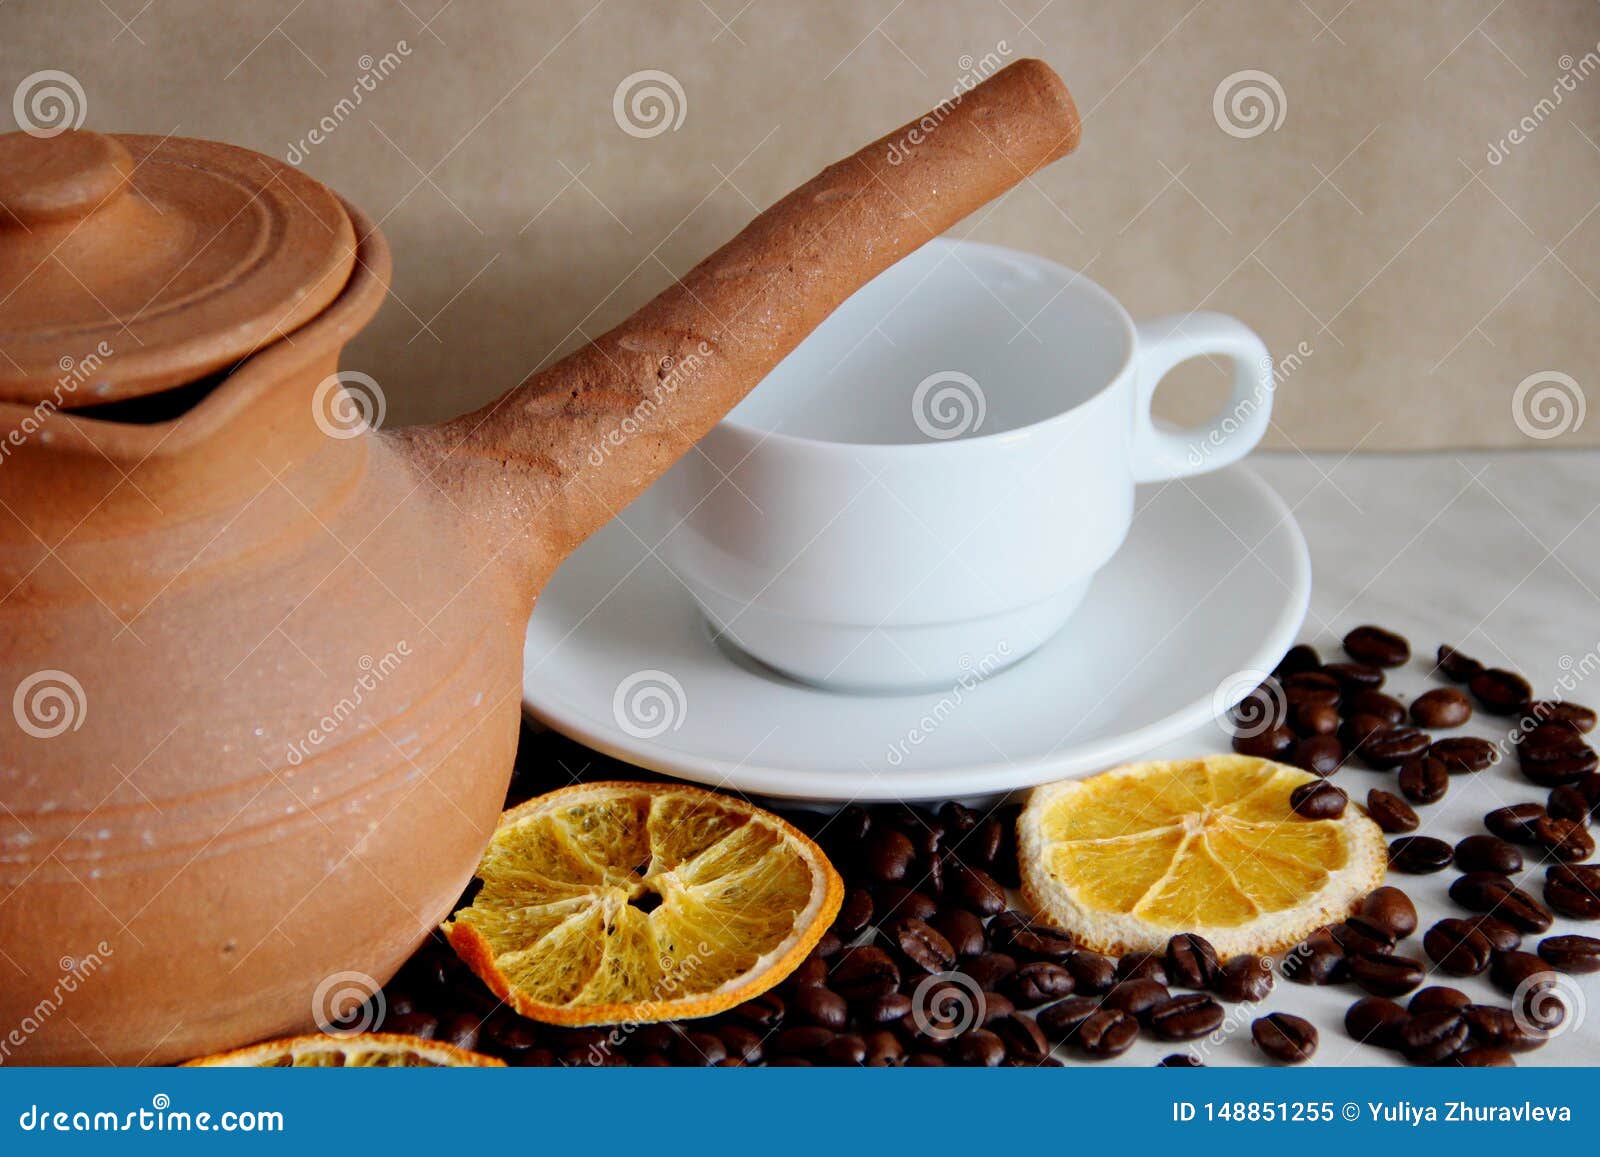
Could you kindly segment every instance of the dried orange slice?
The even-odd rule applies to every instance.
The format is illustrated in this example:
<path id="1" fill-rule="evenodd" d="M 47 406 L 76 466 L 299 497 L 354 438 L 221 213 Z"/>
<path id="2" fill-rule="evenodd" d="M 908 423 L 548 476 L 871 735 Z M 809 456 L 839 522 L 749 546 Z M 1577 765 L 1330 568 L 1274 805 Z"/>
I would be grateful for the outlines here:
<path id="1" fill-rule="evenodd" d="M 524 1017 L 561 1025 L 636 1023 L 711 1015 L 749 999 L 778 983 L 800 963 L 833 921 L 842 900 L 843 882 L 817 846 L 785 821 L 736 798 L 678 785 L 607 782 L 576 785 L 529 801 L 505 814 L 478 868 L 481 890 L 443 926 L 455 951 L 494 992 Z"/>
<path id="2" fill-rule="evenodd" d="M 1201 933 L 1225 956 L 1281 951 L 1321 925 L 1343 918 L 1384 877 L 1387 849 L 1380 829 L 1354 803 L 1336 820 L 1307 820 L 1290 809 L 1289 793 L 1316 776 L 1268 760 L 1220 754 L 1195 760 L 1136 763 L 1083 780 L 1056 783 L 1036 789 L 1018 822 L 1023 895 L 1043 919 L 1095 950 L 1116 953 L 1157 950 L 1176 932 Z"/>
<path id="3" fill-rule="evenodd" d="M 404 1034 L 366 1034 L 334 1035 L 316 1034 L 271 1041 L 190 1061 L 183 1067 L 504 1067 L 503 1061 L 446 1044 Z"/>

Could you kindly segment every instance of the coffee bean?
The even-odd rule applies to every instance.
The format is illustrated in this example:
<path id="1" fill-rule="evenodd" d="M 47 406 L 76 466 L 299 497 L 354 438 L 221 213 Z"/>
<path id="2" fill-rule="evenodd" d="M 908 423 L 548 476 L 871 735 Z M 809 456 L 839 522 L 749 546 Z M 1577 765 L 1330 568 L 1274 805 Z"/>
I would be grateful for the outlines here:
<path id="1" fill-rule="evenodd" d="M 1368 715 L 1380 718 L 1392 726 L 1403 723 L 1406 718 L 1406 708 L 1400 700 L 1380 691 L 1368 689 L 1355 692 L 1345 697 L 1342 706 L 1344 713 L 1351 716 Z"/>
<path id="2" fill-rule="evenodd" d="M 1444 841 L 1430 836 L 1405 836 L 1391 842 L 1389 846 L 1389 864 L 1394 870 L 1409 874 L 1427 874 L 1439 871 L 1449 865 L 1453 856 L 1453 848 Z"/>
<path id="3" fill-rule="evenodd" d="M 1447 645 L 1441 644 L 1437 650 L 1437 669 L 1446 678 L 1456 683 L 1468 682 L 1484 670 L 1482 664 Z"/>
<path id="4" fill-rule="evenodd" d="M 1205 1067 L 1202 1061 L 1188 1054 L 1170 1054 L 1157 1063 L 1157 1067 L 1184 1068 L 1194 1068 Z"/>
<path id="5" fill-rule="evenodd" d="M 1420 756 L 1406 761 L 1401 767 L 1398 778 L 1398 784 L 1405 797 L 1413 803 L 1422 804 L 1432 804 L 1443 798 L 1449 787 L 1448 769 L 1443 762 L 1430 756 Z"/>
<path id="6" fill-rule="evenodd" d="M 1291 791 L 1289 801 L 1292 810 L 1301 817 L 1312 820 L 1335 820 L 1343 815 L 1348 801 L 1345 792 L 1326 780 L 1318 779 L 1299 786 Z"/>
<path id="7" fill-rule="evenodd" d="M 1378 788 L 1369 789 L 1366 804 L 1369 816 L 1386 834 L 1397 834 L 1415 831 L 1420 824 L 1420 819 L 1411 806 L 1398 796 Z"/>
<path id="8" fill-rule="evenodd" d="M 963 836 L 975 829 L 984 818 L 981 813 L 958 802 L 953 801 L 943 804 L 938 810 L 937 815 L 945 829 L 947 836 Z"/>
<path id="9" fill-rule="evenodd" d="M 986 1029 L 973 1029 L 956 1038 L 955 1052 L 958 1063 L 968 1067 L 996 1067 L 1005 1059 L 1006 1051 L 1004 1044 L 996 1034 Z"/>
<path id="10" fill-rule="evenodd" d="M 1469 688 L 1484 710 L 1492 714 L 1503 716 L 1515 715 L 1522 711 L 1532 699 L 1532 690 L 1527 680 L 1513 672 L 1498 668 L 1486 668 L 1469 681 Z"/>
<path id="11" fill-rule="evenodd" d="M 983 923 L 980 918 L 964 909 L 951 908 L 938 911 L 929 921 L 946 939 L 959 957 L 972 957 L 982 954 L 987 946 Z"/>
<path id="12" fill-rule="evenodd" d="M 1426 754 L 1442 763 L 1450 774 L 1470 773 L 1485 770 L 1499 760 L 1499 753 L 1493 744 L 1481 738 L 1460 736 L 1441 739 L 1432 743 Z"/>
<path id="13" fill-rule="evenodd" d="M 945 937 L 924 920 L 909 917 L 897 920 L 887 930 L 888 935 L 904 956 L 918 967 L 931 974 L 946 971 L 954 966 L 957 956 L 955 950 Z"/>
<path id="14" fill-rule="evenodd" d="M 1086 994 L 1099 995 L 1109 990 L 1116 981 L 1116 962 L 1109 957 L 1097 953 L 1078 951 L 1067 957 L 1063 964 L 1073 976 L 1077 992 Z"/>
<path id="15" fill-rule="evenodd" d="M 1148 1010 L 1144 1019 L 1150 1030 L 1159 1039 L 1171 1041 L 1192 1040 L 1208 1035 L 1220 1027 L 1224 1019 L 1224 1010 L 1214 999 L 1202 993 L 1186 993 L 1172 997 Z"/>
<path id="16" fill-rule="evenodd" d="M 1239 702 L 1230 709 L 1229 714 L 1235 734 L 1258 733 L 1271 729 L 1281 729 L 1289 726 L 1290 712 L 1287 706 L 1287 696 L 1279 681 L 1270 677 L 1252 690 Z"/>
<path id="17" fill-rule="evenodd" d="M 1410 704 L 1411 719 L 1420 726 L 1434 730 L 1449 729 L 1459 727 L 1469 721 L 1472 715 L 1472 706 L 1466 695 L 1453 688 L 1436 688 L 1419 696 Z"/>
<path id="18" fill-rule="evenodd" d="M 1406 1007 L 1408 1012 L 1414 1015 L 1431 1011 L 1449 1010 L 1462 1011 L 1472 1003 L 1471 999 L 1464 991 L 1448 986 L 1431 986 L 1422 989 L 1412 996 Z"/>
<path id="19" fill-rule="evenodd" d="M 785 982 L 785 986 L 789 989 L 825 984 L 828 972 L 828 961 L 814 952 L 807 956 Z"/>
<path id="20" fill-rule="evenodd" d="M 1524 778 L 1537 785 L 1545 787 L 1555 787 L 1579 782 L 1600 767 L 1600 754 L 1590 747 L 1581 743 L 1568 747 L 1541 746 L 1532 748 L 1524 743 L 1517 746 L 1518 766 Z"/>
<path id="21" fill-rule="evenodd" d="M 912 997 L 904 992 L 892 992 L 860 1002 L 853 1007 L 853 1011 L 859 1020 L 868 1024 L 891 1024 L 900 1020 L 912 1012 L 913 1004 Z"/>
<path id="22" fill-rule="evenodd" d="M 1378 996 L 1395 997 L 1411 991 L 1421 985 L 1427 973 L 1419 960 L 1390 953 L 1361 953 L 1348 957 L 1348 977 L 1366 991 Z"/>
<path id="23" fill-rule="evenodd" d="M 1487 872 L 1470 872 L 1461 876 L 1450 886 L 1449 895 L 1457 903 L 1469 910 L 1492 915 L 1524 933 L 1539 933 L 1545 931 L 1553 921 L 1550 911 L 1531 896 L 1517 887 L 1505 876 Z"/>
<path id="24" fill-rule="evenodd" d="M 722 1042 L 729 1057 L 738 1059 L 747 1064 L 758 1064 L 764 1057 L 764 1035 L 741 1025 L 729 1024 L 721 1026 L 716 1030 L 716 1034 Z"/>
<path id="25" fill-rule="evenodd" d="M 1520 947 L 1522 940 L 1522 933 L 1504 921 L 1489 915 L 1478 915 L 1469 918 L 1479 933 L 1485 937 L 1495 951 L 1508 951 Z"/>
<path id="26" fill-rule="evenodd" d="M 1503 992 L 1514 995 L 1521 991 L 1526 996 L 1542 983 L 1547 987 L 1553 986 L 1557 981 L 1549 963 L 1536 954 L 1520 951 L 1497 954 L 1489 971 L 1489 981 Z M 1538 1026 L 1546 1029 L 1553 1028 L 1554 1024 L 1534 1022 Z"/>
<path id="27" fill-rule="evenodd" d="M 1133 979 L 1152 980 L 1162 984 L 1168 982 L 1163 956 L 1153 952 L 1137 952 L 1124 955 L 1117 961 L 1116 972 L 1118 980 L 1129 980 Z"/>
<path id="28" fill-rule="evenodd" d="M 1508 1050 L 1489 1047 L 1469 1045 L 1449 1057 L 1446 1063 L 1460 1067 L 1507 1067 L 1514 1066 L 1515 1062 Z"/>
<path id="29" fill-rule="evenodd" d="M 993 864 L 999 855 L 1005 840 L 1005 827 L 998 818 L 991 816 L 983 819 L 973 831 L 956 846 L 956 853 L 963 862 L 980 864 Z"/>
<path id="30" fill-rule="evenodd" d="M 946 1061 L 939 1055 L 923 1051 L 910 1053 L 905 1063 L 905 1067 L 946 1067 Z"/>
<path id="31" fill-rule="evenodd" d="M 1345 636 L 1343 642 L 1345 651 L 1358 662 L 1389 668 L 1401 666 L 1409 660 L 1411 652 L 1409 642 L 1401 635 L 1376 626 L 1364 625 L 1356 628 Z"/>
<path id="32" fill-rule="evenodd" d="M 836 992 L 850 1002 L 864 1001 L 894 991 L 899 985 L 901 977 L 900 969 L 889 955 L 878 947 L 867 945 L 849 949 L 833 966 L 831 972 L 831 985 Z"/>
<path id="33" fill-rule="evenodd" d="M 1358 953 L 1389 952 L 1395 947 L 1395 937 L 1381 924 L 1358 915 L 1327 927 L 1326 931 L 1348 957 Z"/>
<path id="34" fill-rule="evenodd" d="M 909 837 L 893 827 L 876 826 L 867 834 L 863 850 L 864 863 L 871 878 L 881 882 L 903 881 L 915 861 L 915 849 Z"/>
<path id="35" fill-rule="evenodd" d="M 1557 700 L 1541 700 L 1529 704 L 1529 715 L 1542 720 L 1549 720 L 1565 724 L 1580 734 L 1588 734 L 1594 730 L 1600 718 L 1594 710 L 1580 704 Z"/>
<path id="36" fill-rule="evenodd" d="M 1285 756 L 1296 744 L 1296 735 L 1286 726 L 1275 726 L 1262 731 L 1246 730 L 1234 735 L 1231 746 L 1236 753 L 1255 758 L 1278 760 Z"/>
<path id="37" fill-rule="evenodd" d="M 1577 863 L 1587 860 L 1594 854 L 1596 847 L 1594 839 L 1583 824 L 1570 820 L 1558 819 L 1547 815 L 1534 821 L 1530 828 L 1530 834 L 1535 845 L 1543 852 L 1545 857 L 1565 863 Z"/>
<path id="38" fill-rule="evenodd" d="M 1486 1047 L 1502 1048 L 1515 1053 L 1527 1052 L 1540 1047 L 1548 1041 L 1548 1034 L 1534 1029 L 1529 1022 L 1519 1020 L 1510 1009 L 1495 1006 L 1473 1004 L 1462 1010 L 1461 1014 L 1467 1023 L 1471 1040 Z"/>
<path id="39" fill-rule="evenodd" d="M 1345 696 L 1365 690 L 1374 691 L 1383 686 L 1386 677 L 1383 672 L 1376 667 L 1368 664 L 1344 662 L 1335 662 L 1324 666 L 1323 671 L 1335 678 Z"/>
<path id="40" fill-rule="evenodd" d="M 897 917 L 929 920 L 938 911 L 938 904 L 926 893 L 912 888 L 902 882 L 891 882 L 876 885 L 872 888 L 877 919 L 883 923 Z"/>
<path id="41" fill-rule="evenodd" d="M 1408 760 L 1428 752 L 1432 742 L 1428 734 L 1418 729 L 1401 726 L 1388 728 L 1370 735 L 1360 747 L 1360 753 L 1368 765 L 1379 770 L 1390 770 L 1400 766 Z"/>
<path id="42" fill-rule="evenodd" d="M 1571 865 L 1561 864 L 1547 868 L 1543 893 L 1545 900 L 1555 912 L 1572 919 L 1591 920 L 1600 919 L 1600 867 L 1589 865 Z M 1529 931 L 1544 931 L 1540 928 Z"/>
<path id="43" fill-rule="evenodd" d="M 1004 910 L 1006 906 L 1005 890 L 987 873 L 981 869 L 961 864 L 951 865 L 947 886 L 947 895 L 955 904 L 981 916 L 992 916 Z"/>
<path id="44" fill-rule="evenodd" d="M 820 1056 L 836 1034 L 831 1030 L 817 1025 L 787 1027 L 779 1030 L 766 1041 L 766 1050 L 769 1056 L 777 1058 L 796 1057 L 811 1059 Z"/>
<path id="45" fill-rule="evenodd" d="M 1454 864 L 1461 872 L 1486 871 L 1508 875 L 1521 870 L 1523 866 L 1522 854 L 1511 843 L 1496 836 L 1480 834 L 1466 837 L 1457 844 L 1454 851 Z"/>
<path id="46" fill-rule="evenodd" d="M 791 995 L 789 1007 L 794 1022 L 821 1026 L 837 1032 L 844 1028 L 848 1020 L 848 1010 L 845 998 L 832 990 L 819 986 L 801 987 Z"/>
<path id="47" fill-rule="evenodd" d="M 1119 981 L 1102 999 L 1102 1007 L 1123 1011 L 1133 1016 L 1140 1017 L 1156 1005 L 1168 999 L 1171 994 L 1164 984 L 1150 979 L 1134 978 Z"/>
<path id="48" fill-rule="evenodd" d="M 1343 982 L 1347 974 L 1347 961 L 1343 949 L 1327 930 L 1323 929 L 1313 933 L 1288 951 L 1283 958 L 1280 967 L 1283 977 L 1297 984 L 1319 985 Z"/>
<path id="49" fill-rule="evenodd" d="M 1384 1048 L 1398 1048 L 1400 1044 L 1400 1032 L 1408 1017 L 1407 1011 L 1394 1001 L 1384 997 L 1368 996 L 1354 1002 L 1346 1012 L 1344 1023 L 1347 1033 L 1355 1040 Z"/>
<path id="50" fill-rule="evenodd" d="M 1220 968 L 1213 985 L 1213 991 L 1224 1000 L 1235 1003 L 1260 1001 L 1270 994 L 1275 983 L 1271 960 L 1263 956 L 1244 954 L 1232 957 Z"/>
<path id="51" fill-rule="evenodd" d="M 1340 715 L 1337 709 L 1327 703 L 1314 701 L 1300 704 L 1293 712 L 1291 722 L 1294 732 L 1301 737 L 1332 735 L 1339 729 Z"/>
<path id="52" fill-rule="evenodd" d="M 419 1037 L 428 1040 L 437 1039 L 439 1030 L 439 1018 L 423 1012 L 412 1011 L 392 1014 L 385 1017 L 382 1031 Z"/>
<path id="53" fill-rule="evenodd" d="M 1043 1031 L 1029 1016 L 1012 1015 L 991 1020 L 987 1029 L 1000 1039 L 1008 1058 L 1033 1064 L 1037 1064 L 1049 1054 L 1050 1046 Z"/>
<path id="54" fill-rule="evenodd" d="M 1407 1059 L 1416 1064 L 1438 1064 L 1466 1046 L 1469 1032 L 1468 1025 L 1461 1011 L 1445 1009 L 1411 1016 L 1401 1030 L 1401 1048 Z"/>
<path id="55" fill-rule="evenodd" d="M 1298 742 L 1290 753 L 1289 761 L 1292 765 L 1320 776 L 1331 776 L 1343 766 L 1346 754 L 1343 742 L 1335 735 L 1313 735 Z"/>
<path id="56" fill-rule="evenodd" d="M 1346 717 L 1340 731 L 1340 737 L 1350 752 L 1364 752 L 1366 744 L 1376 736 L 1388 731 L 1392 726 L 1388 721 L 1377 715 L 1363 714 L 1353 714 Z"/>
<path id="57" fill-rule="evenodd" d="M 987 990 L 982 993 L 979 1004 L 982 1022 L 986 1025 L 990 1021 L 1015 1014 L 1016 1006 L 1009 997 L 999 991 Z"/>
<path id="58" fill-rule="evenodd" d="M 1072 994 L 1075 986 L 1072 975 L 1063 966 L 1050 962 L 1041 961 L 1022 965 L 1003 982 L 1002 991 L 1012 999 L 1016 1007 L 1030 1009 Z"/>
<path id="59" fill-rule="evenodd" d="M 1274 669 L 1274 675 L 1280 679 L 1303 672 L 1313 671 L 1321 666 L 1321 660 L 1316 650 L 1308 644 L 1296 644 L 1287 652 Z"/>
<path id="60" fill-rule="evenodd" d="M 961 965 L 961 970 L 978 983 L 980 988 L 987 990 L 1000 988 L 1002 982 L 1016 970 L 1018 966 L 1016 959 L 1008 954 L 991 951 L 965 961 Z"/>
<path id="61" fill-rule="evenodd" d="M 842 939 L 830 930 L 824 933 L 812 950 L 813 954 L 825 960 L 831 960 L 844 950 L 845 945 Z"/>
<path id="62" fill-rule="evenodd" d="M 833 923 L 833 931 L 843 939 L 852 940 L 868 927 L 872 922 L 874 911 L 872 894 L 866 888 L 851 888 L 846 894 L 838 915 Z"/>
<path id="63" fill-rule="evenodd" d="M 759 995 L 735 1007 L 728 1015 L 739 1022 L 758 1030 L 769 1031 L 782 1023 L 786 1015 L 786 1002 L 776 993 L 771 991 Z"/>
<path id="64" fill-rule="evenodd" d="M 1213 945 L 1201 935 L 1182 933 L 1169 938 L 1164 959 L 1166 977 L 1171 984 L 1190 989 L 1208 989 L 1214 984 L 1221 967 L 1218 955 Z"/>
<path id="65" fill-rule="evenodd" d="M 1290 704 L 1312 700 L 1327 702 L 1337 706 L 1340 700 L 1341 684 L 1333 675 L 1319 669 L 1287 675 L 1279 681 Z"/>
<path id="66" fill-rule="evenodd" d="M 1595 809 L 1582 789 L 1576 785 L 1561 785 L 1550 790 L 1545 809 L 1551 817 L 1586 825 L 1592 820 Z"/>
<path id="67" fill-rule="evenodd" d="M 1253 1021 L 1251 1033 L 1253 1042 L 1269 1059 L 1282 1064 L 1294 1064 L 1306 1061 L 1315 1053 L 1318 1041 L 1318 1033 L 1314 1026 L 1302 1018 L 1284 1013 L 1272 1013 Z"/>
<path id="68" fill-rule="evenodd" d="M 1538 955 L 1552 966 L 1568 973 L 1583 974 L 1600 971 L 1600 939 L 1584 935 L 1570 934 L 1547 937 L 1538 944 Z"/>
<path id="69" fill-rule="evenodd" d="M 1513 843 L 1531 844 L 1533 840 L 1532 826 L 1535 821 L 1545 816 L 1545 809 L 1537 803 L 1522 803 L 1496 809 L 1485 815 L 1484 822 L 1487 829 L 1496 836 Z"/>
<path id="70" fill-rule="evenodd" d="M 1071 1037 L 1072 1042 L 1091 1059 L 1108 1059 L 1125 1053 L 1139 1036 L 1139 1023 L 1132 1015 L 1114 1008 L 1103 1008 L 1094 1012 L 1081 1022 Z"/>
<path id="71" fill-rule="evenodd" d="M 1076 950 L 1070 936 L 1044 925 L 1036 924 L 1019 911 L 1002 912 L 989 923 L 987 935 L 997 949 L 1014 954 L 1048 960 L 1059 963 Z"/>
<path id="72" fill-rule="evenodd" d="M 1070 1037 L 1083 1022 L 1100 1010 L 1099 1001 L 1087 996 L 1072 996 L 1041 1011 L 1036 1018 L 1038 1024 L 1051 1039 L 1064 1040 Z"/>
<path id="73" fill-rule="evenodd" d="M 1392 936 L 1398 939 L 1411 935 L 1419 925 L 1415 906 L 1405 892 L 1393 886 L 1380 886 L 1362 901 L 1360 912 L 1365 918 L 1385 930 Z"/>
<path id="74" fill-rule="evenodd" d="M 1441 971 L 1454 975 L 1476 975 L 1488 969 L 1494 951 L 1487 938 L 1483 936 L 1472 922 L 1458 918 L 1446 918 L 1436 923 L 1425 935 L 1423 941 L 1424 950 Z"/>
<path id="75" fill-rule="evenodd" d="M 892 1031 L 880 1030 L 869 1034 L 865 1037 L 866 1053 L 864 1062 L 867 1067 L 899 1067 L 905 1064 L 906 1052 L 904 1047 Z"/>

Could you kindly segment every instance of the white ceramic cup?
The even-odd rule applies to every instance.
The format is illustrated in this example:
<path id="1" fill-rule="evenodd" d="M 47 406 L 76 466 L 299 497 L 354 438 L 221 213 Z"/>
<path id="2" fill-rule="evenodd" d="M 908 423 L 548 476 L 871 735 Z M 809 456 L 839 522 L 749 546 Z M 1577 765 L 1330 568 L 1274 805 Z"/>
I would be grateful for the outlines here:
<path id="1" fill-rule="evenodd" d="M 1062 627 L 1130 530 L 1136 485 L 1218 469 L 1246 455 L 1268 427 L 1273 370 L 1263 342 L 1237 319 L 1210 313 L 1176 315 L 1136 324 L 1110 294 L 1089 280 L 1046 259 L 990 245 L 939 239 L 891 268 L 858 291 L 649 492 L 644 507 L 661 540 L 659 552 L 698 602 L 714 632 L 770 667 L 801 681 L 836 690 L 892 692 L 956 686 L 1022 659 Z M 1174 433 L 1153 424 L 1149 404 L 1162 377 L 1180 361 L 1212 355 L 1232 363 L 1232 396 L 1207 425 Z"/>

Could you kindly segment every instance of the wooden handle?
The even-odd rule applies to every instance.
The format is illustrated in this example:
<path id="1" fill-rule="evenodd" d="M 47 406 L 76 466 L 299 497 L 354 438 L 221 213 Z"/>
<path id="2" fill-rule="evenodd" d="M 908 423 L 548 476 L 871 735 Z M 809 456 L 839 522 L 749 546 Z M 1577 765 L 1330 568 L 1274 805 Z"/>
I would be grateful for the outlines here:
<path id="1" fill-rule="evenodd" d="M 759 215 L 739 234 L 622 324 L 475 413 L 430 430 L 407 432 L 433 478 L 460 489 L 479 510 L 498 491 L 532 536 L 544 569 L 553 567 L 675 462 L 835 308 L 878 273 L 1075 146 L 1080 119 L 1063 81 L 1043 62 L 1024 59 L 827 169 Z"/>

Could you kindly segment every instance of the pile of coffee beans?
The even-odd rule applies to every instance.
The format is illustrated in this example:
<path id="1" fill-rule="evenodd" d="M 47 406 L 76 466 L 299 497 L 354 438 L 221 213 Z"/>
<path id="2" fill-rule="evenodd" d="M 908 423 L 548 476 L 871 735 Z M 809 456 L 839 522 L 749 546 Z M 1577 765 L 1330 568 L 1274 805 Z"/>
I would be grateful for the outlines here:
<path id="1" fill-rule="evenodd" d="M 1316 931 L 1279 960 L 1244 955 L 1224 962 L 1200 935 L 1175 935 L 1161 952 L 1113 958 L 1086 950 L 1008 905 L 1018 881 L 1014 805 L 983 812 L 959 805 L 847 807 L 833 814 L 796 811 L 785 816 L 817 840 L 846 881 L 839 918 L 799 969 L 770 992 L 713 1018 L 664 1024 L 561 1028 L 523 1020 L 494 998 L 437 935 L 429 939 L 374 1003 L 384 1029 L 443 1040 L 521 1065 L 1049 1066 L 1059 1054 L 1094 1061 L 1121 1056 L 1139 1040 L 1199 1043 L 1235 1021 L 1228 1006 L 1266 1001 L 1278 976 L 1299 984 L 1350 984 L 1364 991 L 1344 1019 L 1349 1036 L 1424 1064 L 1494 1065 L 1547 1040 L 1561 1005 L 1545 998 L 1557 972 L 1600 972 L 1600 938 L 1548 935 L 1527 950 L 1523 940 L 1549 930 L 1554 916 L 1600 920 L 1600 866 L 1583 863 L 1595 850 L 1587 826 L 1600 808 L 1600 775 L 1586 740 L 1595 714 L 1575 704 L 1534 700 L 1526 680 L 1440 646 L 1434 672 L 1458 686 L 1436 687 L 1407 704 L 1383 691 L 1387 671 L 1411 661 L 1409 641 L 1394 632 L 1366 625 L 1345 637 L 1347 660 L 1324 663 L 1310 646 L 1298 645 L 1241 708 L 1235 750 L 1295 764 L 1324 778 L 1297 791 L 1291 805 L 1307 820 L 1339 816 L 1348 796 L 1328 779 L 1350 764 L 1396 773 L 1395 788 L 1368 791 L 1366 809 L 1393 840 L 1389 860 L 1395 873 L 1461 872 L 1449 894 L 1465 912 L 1424 930 L 1418 951 L 1402 946 L 1419 931 L 1416 907 L 1398 887 L 1379 887 L 1348 919 Z M 1549 801 L 1503 807 L 1485 816 L 1485 832 L 1452 845 L 1426 834 L 1416 808 L 1443 799 L 1452 778 L 1492 766 L 1500 750 L 1487 740 L 1430 733 L 1462 726 L 1476 711 L 1520 718 L 1509 742 L 1527 779 L 1550 789 Z M 548 732 L 525 734 L 507 806 L 580 779 L 656 779 Z M 1293 1065 L 1314 1055 L 1318 1028 L 1296 1015 L 1249 1009 L 1249 1038 L 1262 1061 Z M 1515 1000 L 1513 1008 L 1476 1003 L 1455 987 L 1423 985 L 1434 974 L 1486 977 Z M 1541 899 L 1516 884 L 1512 877 L 1529 863 L 1547 865 Z M 1166 1067 L 1200 1066 L 1203 1045 L 1163 1059 Z"/>

